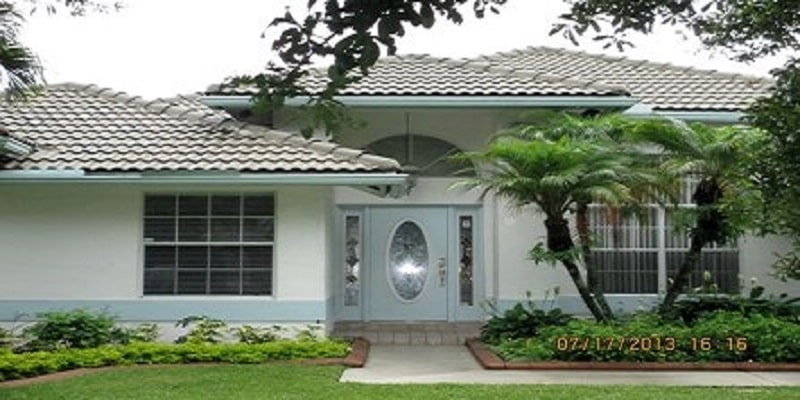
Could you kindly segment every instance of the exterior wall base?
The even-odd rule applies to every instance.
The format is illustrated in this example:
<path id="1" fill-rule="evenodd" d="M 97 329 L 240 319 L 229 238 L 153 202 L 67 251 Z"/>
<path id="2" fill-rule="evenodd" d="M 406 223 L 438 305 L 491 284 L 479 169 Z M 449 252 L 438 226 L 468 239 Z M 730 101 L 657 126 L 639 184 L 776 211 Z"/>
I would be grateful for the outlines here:
<path id="1" fill-rule="evenodd" d="M 631 312 L 648 310 L 659 304 L 660 300 L 659 296 L 655 295 L 606 295 L 606 299 L 613 311 L 617 313 L 624 312 Z M 535 299 L 531 299 L 534 306 L 544 310 L 548 310 L 554 308 L 559 308 L 566 313 L 581 316 L 590 316 L 589 310 L 585 306 L 581 298 L 577 295 L 562 295 L 554 300 Z M 499 299 L 496 304 L 497 309 L 502 312 L 511 308 L 518 303 L 526 303 L 527 299 Z"/>
<path id="2" fill-rule="evenodd" d="M 209 297 L 201 299 L 153 299 L 147 298 L 132 300 L 0 300 L 0 321 L 30 321 L 36 319 L 36 314 L 49 311 L 66 311 L 76 309 L 84 309 L 97 312 L 106 312 L 116 317 L 119 322 L 175 322 L 187 316 L 202 315 L 228 322 L 237 322 L 248 323 L 252 322 L 273 323 L 291 322 L 296 323 L 323 323 L 327 317 L 325 300 L 294 300 L 246 299 L 242 298 L 226 299 Z"/>

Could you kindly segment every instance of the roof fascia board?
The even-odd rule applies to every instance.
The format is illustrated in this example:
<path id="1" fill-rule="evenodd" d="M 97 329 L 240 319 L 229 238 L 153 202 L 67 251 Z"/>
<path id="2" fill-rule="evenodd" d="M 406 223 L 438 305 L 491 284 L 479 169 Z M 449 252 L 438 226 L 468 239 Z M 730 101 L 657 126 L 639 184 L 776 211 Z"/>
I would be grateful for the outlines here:
<path id="1" fill-rule="evenodd" d="M 142 174 L 134 173 L 102 174 L 88 173 L 70 170 L 71 171 L 0 171 L 0 183 L 41 183 L 48 182 L 81 183 L 91 182 L 98 183 L 172 184 L 212 184 L 216 185 L 233 184 L 264 184 L 287 185 L 405 185 L 409 179 L 409 174 L 389 173 L 295 174 L 257 174 L 253 173 L 209 174 Z"/>
<path id="2" fill-rule="evenodd" d="M 629 107 L 639 102 L 636 98 L 625 96 L 338 96 L 334 98 L 347 106 L 358 107 L 428 107 L 451 108 L 478 107 L 482 108 L 517 107 L 592 107 L 612 108 Z M 252 106 L 251 96 L 216 96 L 203 96 L 200 101 L 211 107 L 239 108 Z M 285 105 L 294 107 L 304 105 L 308 103 L 310 97 L 301 96 L 287 99 Z"/>

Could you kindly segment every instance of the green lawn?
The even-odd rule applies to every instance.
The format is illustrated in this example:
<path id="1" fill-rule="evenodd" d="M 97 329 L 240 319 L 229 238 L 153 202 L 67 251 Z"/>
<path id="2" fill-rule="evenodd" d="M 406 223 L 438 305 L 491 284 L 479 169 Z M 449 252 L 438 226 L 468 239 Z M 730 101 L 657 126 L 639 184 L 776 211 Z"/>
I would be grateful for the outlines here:
<path id="1" fill-rule="evenodd" d="M 631 399 L 702 399 L 715 398 L 728 400 L 749 399 L 777 399 L 800 398 L 800 388 L 670 388 L 651 386 L 563 386 L 541 385 L 383 385 L 341 384 L 336 382 L 342 371 L 341 367 L 282 364 L 261 365 L 226 365 L 172 366 L 152 368 L 128 368 L 94 373 L 70 379 L 15 388 L 0 388 L 0 400 L 31 399 L 134 399 L 138 400 L 197 399 L 321 399 L 329 400 L 344 399 L 404 399 L 493 399 L 511 400 L 516 399 L 597 399 L 608 400 Z"/>

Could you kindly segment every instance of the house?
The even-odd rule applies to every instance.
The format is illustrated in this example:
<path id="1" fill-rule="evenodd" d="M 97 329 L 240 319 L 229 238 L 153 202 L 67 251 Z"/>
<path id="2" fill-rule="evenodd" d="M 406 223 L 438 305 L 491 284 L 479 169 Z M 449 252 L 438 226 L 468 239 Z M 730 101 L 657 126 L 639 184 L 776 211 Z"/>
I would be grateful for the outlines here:
<path id="1" fill-rule="evenodd" d="M 211 89 L 203 95 L 148 101 L 98 87 L 73 84 L 54 85 L 29 103 L 1 105 L 3 163 L 0 167 L 0 321 L 11 321 L 20 313 L 84 307 L 111 311 L 124 321 L 173 322 L 185 316 L 203 314 L 230 321 L 253 323 L 324 323 L 329 330 L 336 321 L 479 321 L 486 315 L 482 305 L 488 299 L 505 308 L 526 297 L 526 291 L 539 300 L 559 286 L 558 305 L 570 312 L 586 313 L 564 270 L 531 263 L 526 252 L 545 235 L 539 215 L 531 211 L 511 211 L 504 200 L 449 188 L 457 179 L 447 156 L 458 151 L 481 150 L 492 134 L 516 121 L 523 111 L 546 109 L 623 113 L 641 117 L 656 115 L 721 124 L 737 123 L 745 106 L 767 93 L 771 80 L 541 47 L 464 60 L 451 60 L 419 55 L 382 58 L 367 78 L 343 91 L 339 98 L 365 126 L 344 131 L 336 144 L 298 135 L 292 109 L 305 99 L 289 99 L 288 107 L 265 117 L 247 115 L 251 88 Z M 596 211 L 591 226 L 606 241 L 594 252 L 612 308 L 631 309 L 656 301 L 686 247 L 686 239 L 672 233 L 670 215 L 655 204 L 646 222 L 629 221 L 612 229 Z M 740 280 L 755 277 L 773 293 L 793 290 L 769 277 L 769 266 L 782 241 L 746 237 L 737 244 L 707 250 L 702 262 L 724 290 L 736 291 Z M 322 75 L 313 75 L 308 84 L 322 85 Z"/>

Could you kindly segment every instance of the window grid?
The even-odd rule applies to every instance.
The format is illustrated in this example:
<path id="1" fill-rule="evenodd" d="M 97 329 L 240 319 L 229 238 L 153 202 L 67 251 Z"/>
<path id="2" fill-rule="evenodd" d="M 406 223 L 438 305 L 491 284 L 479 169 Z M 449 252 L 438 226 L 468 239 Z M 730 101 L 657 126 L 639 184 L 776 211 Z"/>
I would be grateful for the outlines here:
<path id="1" fill-rule="evenodd" d="M 145 220 L 174 220 L 173 241 L 156 241 L 151 238 L 145 238 L 145 251 L 149 248 L 173 248 L 173 259 L 172 266 L 168 268 L 158 267 L 145 268 L 145 272 L 172 272 L 172 293 L 149 293 L 145 286 L 145 294 L 167 294 L 240 295 L 249 294 L 272 295 L 272 273 L 274 265 L 274 196 L 264 194 L 227 194 L 213 195 L 204 195 L 206 204 L 206 215 L 180 213 L 181 197 L 202 197 L 197 195 L 152 195 L 152 197 L 173 197 L 174 214 L 170 216 L 164 215 L 149 215 L 145 210 Z M 205 219 L 205 241 L 180 241 L 180 219 L 200 219 Z M 211 223 L 216 219 L 238 220 L 238 241 L 215 241 Z M 271 233 L 268 229 L 264 234 L 273 238 L 269 241 L 246 241 L 244 222 L 249 219 L 262 219 L 269 220 L 272 226 Z M 193 272 L 205 272 L 205 285 L 203 293 L 187 293 L 180 290 L 182 273 L 188 274 Z M 238 264 L 235 268 L 225 267 L 215 267 L 212 263 L 214 249 L 227 248 L 234 247 L 238 250 Z M 205 248 L 205 267 L 181 267 L 181 249 Z M 234 273 L 238 274 L 236 294 L 226 290 L 213 291 L 213 274 Z M 214 198 L 237 197 L 238 203 L 237 215 L 215 215 L 213 211 Z M 268 199 L 272 209 L 268 214 L 245 215 L 245 200 L 254 197 Z M 269 258 L 264 260 L 266 264 L 262 267 L 245 266 L 246 248 L 261 248 L 268 249 Z M 248 294 L 254 290 L 246 290 L 245 273 L 263 273 L 265 287 Z"/>
<path id="2" fill-rule="evenodd" d="M 633 216 L 619 218 L 616 224 L 605 215 L 606 211 L 603 205 L 593 204 L 590 208 L 590 229 L 594 235 L 595 244 L 589 259 L 599 271 L 600 284 L 607 293 L 664 293 L 668 283 L 667 277 L 673 277 L 689 246 L 689 233 L 674 233 L 672 211 L 654 203 L 646 205 L 645 218 Z M 694 287 L 699 286 L 702 282 L 703 271 L 710 270 L 713 279 L 719 286 L 720 292 L 738 292 L 738 246 L 734 243 L 719 245 L 710 245 L 703 249 L 701 263 L 690 278 L 690 285 Z M 693 208 L 692 195 L 699 181 L 696 177 L 688 177 L 682 183 L 679 208 Z"/>

